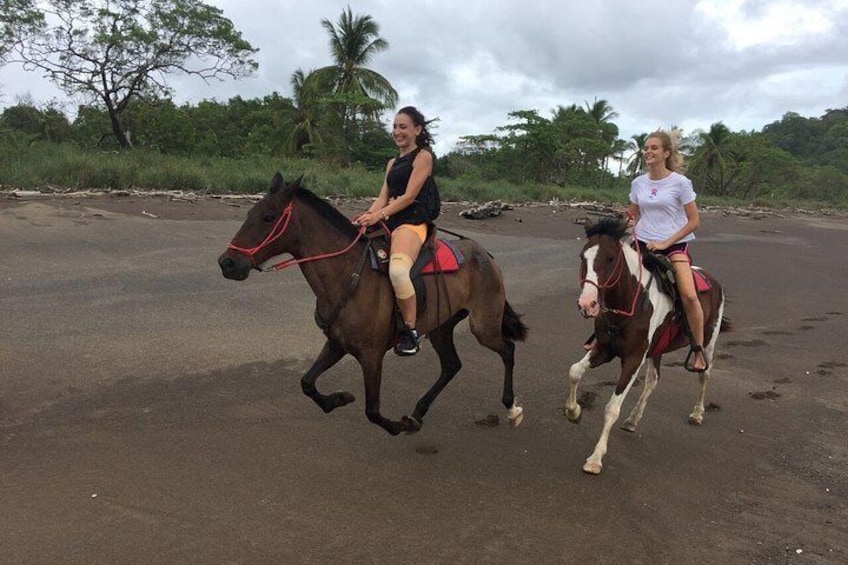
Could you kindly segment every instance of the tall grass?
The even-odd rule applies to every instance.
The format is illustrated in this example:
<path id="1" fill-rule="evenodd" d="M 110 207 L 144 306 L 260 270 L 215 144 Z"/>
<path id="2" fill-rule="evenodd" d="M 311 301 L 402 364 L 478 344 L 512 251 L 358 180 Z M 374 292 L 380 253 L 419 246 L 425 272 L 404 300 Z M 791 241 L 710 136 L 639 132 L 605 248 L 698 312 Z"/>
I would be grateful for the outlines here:
<path id="1" fill-rule="evenodd" d="M 230 159 L 204 156 L 182 157 L 141 150 L 116 152 L 82 149 L 71 144 L 34 143 L 22 135 L 8 135 L 0 139 L 0 189 L 67 190 L 157 190 L 188 191 L 203 194 L 260 193 L 266 190 L 274 173 L 279 171 L 286 181 L 301 177 L 303 185 L 319 195 L 339 197 L 375 197 L 383 181 L 383 171 L 372 171 L 360 166 L 336 167 L 317 160 L 256 156 L 240 159 Z M 629 182 L 617 180 L 618 186 L 605 188 L 530 184 L 518 185 L 503 181 L 492 181 L 461 177 L 437 179 L 444 200 L 478 202 L 497 200 L 513 203 L 547 202 L 555 199 L 568 202 L 591 201 L 626 205 Z M 822 201 L 781 194 L 744 201 L 728 198 L 699 197 L 699 202 L 709 205 L 753 205 L 769 207 L 848 208 L 846 198 Z"/>

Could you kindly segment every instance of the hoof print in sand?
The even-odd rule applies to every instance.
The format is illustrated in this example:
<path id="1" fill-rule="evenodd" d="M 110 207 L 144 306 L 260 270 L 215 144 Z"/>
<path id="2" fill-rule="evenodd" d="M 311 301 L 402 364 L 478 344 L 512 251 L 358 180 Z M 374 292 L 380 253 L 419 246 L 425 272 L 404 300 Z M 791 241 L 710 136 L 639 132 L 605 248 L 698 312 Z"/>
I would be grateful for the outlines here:
<path id="1" fill-rule="evenodd" d="M 482 418 L 475 420 L 475 424 L 479 426 L 488 427 L 493 427 L 498 426 L 500 421 L 498 415 L 494 414 L 489 414 Z"/>
<path id="2" fill-rule="evenodd" d="M 732 340 L 727 342 L 726 345 L 728 347 L 758 347 L 769 346 L 770 344 L 764 340 L 758 339 L 753 339 L 749 340 Z"/>
<path id="3" fill-rule="evenodd" d="M 762 391 L 749 393 L 750 397 L 755 400 L 764 400 L 762 399 L 775 400 L 783 395 L 772 390 L 767 391 Z"/>

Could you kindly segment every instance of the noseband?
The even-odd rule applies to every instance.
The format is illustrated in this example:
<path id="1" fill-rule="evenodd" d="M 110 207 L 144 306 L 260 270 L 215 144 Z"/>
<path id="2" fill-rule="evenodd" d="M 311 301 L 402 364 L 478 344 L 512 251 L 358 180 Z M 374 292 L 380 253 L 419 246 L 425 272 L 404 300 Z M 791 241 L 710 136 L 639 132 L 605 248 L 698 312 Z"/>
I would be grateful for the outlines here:
<path id="1" fill-rule="evenodd" d="M 275 223 L 268 235 L 261 243 L 256 246 L 248 248 L 237 246 L 231 241 L 226 248 L 240 253 L 247 256 L 250 260 L 252 267 L 259 269 L 255 259 L 255 255 L 275 241 L 284 234 L 293 215 L 293 207 L 291 202 L 290 202 Z"/>
<path id="2" fill-rule="evenodd" d="M 294 215 L 293 202 L 289 203 L 277 220 L 266 238 L 259 245 L 252 247 L 241 247 L 236 245 L 231 241 L 227 248 L 247 256 L 250 260 L 252 267 L 260 270 L 255 258 L 256 254 L 270 245 L 285 233 Z M 358 229 L 358 234 L 348 246 L 339 251 L 302 258 L 291 258 L 276 264 L 264 270 L 269 271 L 278 271 L 290 266 L 307 262 L 334 257 L 347 253 L 362 237 L 367 227 L 363 226 Z"/>
<path id="3" fill-rule="evenodd" d="M 598 289 L 598 301 L 600 306 L 601 312 L 621 315 L 627 317 L 632 317 L 635 313 L 636 307 L 640 296 L 643 291 L 642 281 L 643 267 L 639 271 L 639 277 L 630 310 L 626 311 L 607 307 L 603 305 L 603 291 L 617 286 L 621 280 L 625 270 L 626 261 L 624 254 L 624 245 L 618 240 L 618 252 L 614 266 L 604 282 L 595 283 L 594 281 L 588 280 L 585 276 L 581 276 L 579 280 L 581 289 L 588 283 L 594 286 Z M 641 268 L 641 250 L 637 244 L 636 249 L 639 259 L 639 264 Z"/>

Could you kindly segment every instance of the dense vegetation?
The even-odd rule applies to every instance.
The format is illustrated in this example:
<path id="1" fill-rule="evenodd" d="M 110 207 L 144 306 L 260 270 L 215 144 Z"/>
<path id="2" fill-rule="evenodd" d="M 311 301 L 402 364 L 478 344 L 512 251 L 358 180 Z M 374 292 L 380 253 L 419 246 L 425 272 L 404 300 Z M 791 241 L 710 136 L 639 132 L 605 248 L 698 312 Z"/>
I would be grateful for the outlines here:
<path id="1" fill-rule="evenodd" d="M 275 93 L 256 99 L 209 100 L 176 106 L 161 76 L 175 72 L 237 78 L 255 70 L 255 52 L 217 8 L 189 0 L 48 1 L 2 0 L 0 55 L 11 61 L 28 61 L 70 94 L 89 97 L 68 116 L 56 102 L 41 106 L 25 99 L 0 113 L 0 186 L 25 188 L 53 186 L 108 189 L 137 187 L 215 192 L 262 190 L 276 169 L 288 177 L 303 175 L 309 186 L 324 195 L 375 195 L 385 162 L 396 150 L 381 118 L 394 110 L 398 97 L 389 80 L 366 67 L 375 55 L 388 48 L 372 18 L 343 11 L 337 22 L 321 21 L 329 37 L 331 62 L 309 73 L 297 68 L 291 76 L 292 97 Z M 512 201 L 559 199 L 625 200 L 630 179 L 642 171 L 641 148 L 648 132 L 623 140 L 614 121 L 617 115 L 608 101 L 595 99 L 592 103 L 561 105 L 545 114 L 537 109 L 516 109 L 494 133 L 466 135 L 452 151 L 438 158 L 436 171 L 447 198 L 477 200 L 500 198 Z M 719 121 L 705 131 L 675 132 L 697 191 L 708 199 L 767 205 L 803 204 L 848 207 L 848 107 L 828 110 L 821 117 L 804 117 L 791 112 L 759 131 L 733 132 Z M 188 53 L 204 49 L 218 56 L 213 66 L 193 69 L 187 63 Z M 95 61 L 112 82 L 91 80 L 90 61 Z M 56 42 L 72 30 L 76 44 Z"/>

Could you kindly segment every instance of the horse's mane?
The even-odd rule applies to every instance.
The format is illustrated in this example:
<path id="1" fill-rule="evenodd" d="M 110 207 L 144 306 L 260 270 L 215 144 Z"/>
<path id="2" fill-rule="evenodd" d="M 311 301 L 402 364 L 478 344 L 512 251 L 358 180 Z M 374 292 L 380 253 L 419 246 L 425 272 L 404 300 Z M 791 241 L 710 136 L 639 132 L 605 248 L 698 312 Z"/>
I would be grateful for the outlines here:
<path id="1" fill-rule="evenodd" d="M 333 226 L 344 235 L 354 238 L 357 234 L 357 230 L 350 220 L 331 204 L 326 200 L 318 196 L 301 185 L 298 185 L 295 195 L 304 203 L 311 208 L 328 221 Z"/>
<path id="2" fill-rule="evenodd" d="M 620 239 L 625 235 L 628 225 L 626 222 L 622 222 L 617 218 L 606 217 L 601 219 L 597 222 L 586 226 L 585 230 L 587 238 L 588 237 L 605 235 Z"/>

